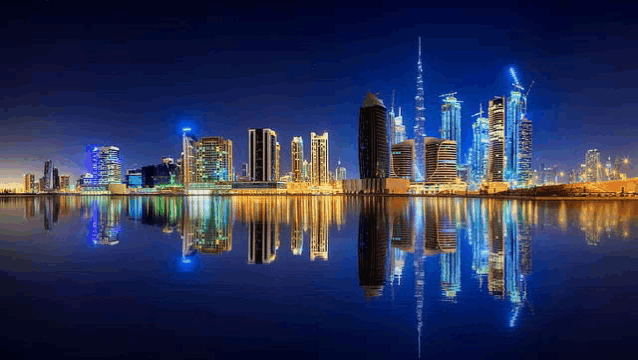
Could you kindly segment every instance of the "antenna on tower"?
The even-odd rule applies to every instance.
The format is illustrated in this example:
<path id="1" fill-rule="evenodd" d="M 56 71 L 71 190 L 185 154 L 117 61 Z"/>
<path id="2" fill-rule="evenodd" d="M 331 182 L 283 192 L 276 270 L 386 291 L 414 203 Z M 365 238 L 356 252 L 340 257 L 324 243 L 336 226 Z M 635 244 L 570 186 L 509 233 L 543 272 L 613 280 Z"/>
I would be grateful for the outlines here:
<path id="1" fill-rule="evenodd" d="M 391 109 L 390 113 L 392 118 L 396 117 L 395 116 L 394 108 L 395 102 L 395 89 L 393 89 L 392 92 L 392 98 Z"/>
<path id="2" fill-rule="evenodd" d="M 421 38 L 419 35 L 418 40 L 418 63 L 421 64 Z"/>

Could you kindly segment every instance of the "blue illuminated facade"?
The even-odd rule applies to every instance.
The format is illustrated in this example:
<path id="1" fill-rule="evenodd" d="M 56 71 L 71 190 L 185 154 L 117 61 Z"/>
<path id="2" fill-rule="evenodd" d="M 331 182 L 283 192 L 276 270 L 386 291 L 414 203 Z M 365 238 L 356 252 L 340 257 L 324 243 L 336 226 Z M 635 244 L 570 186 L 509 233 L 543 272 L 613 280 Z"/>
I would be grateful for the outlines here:
<path id="1" fill-rule="evenodd" d="M 441 138 L 448 140 L 452 140 L 456 142 L 457 150 L 457 164 L 463 164 L 461 134 L 461 102 L 454 96 L 456 92 L 443 95 L 443 103 L 441 107 L 441 117 L 442 121 L 441 128 Z"/>

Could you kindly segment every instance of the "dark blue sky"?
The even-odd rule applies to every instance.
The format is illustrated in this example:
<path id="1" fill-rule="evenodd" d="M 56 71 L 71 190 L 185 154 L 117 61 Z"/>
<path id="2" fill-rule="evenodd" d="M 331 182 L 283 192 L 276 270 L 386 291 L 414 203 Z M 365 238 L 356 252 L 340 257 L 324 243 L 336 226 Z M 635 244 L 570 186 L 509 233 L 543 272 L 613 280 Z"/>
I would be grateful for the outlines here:
<path id="1" fill-rule="evenodd" d="M 608 2 L 602 7 L 587 7 L 581 2 L 524 3 L 520 8 L 465 8 L 457 1 L 454 8 L 402 8 L 398 2 L 367 2 L 365 7 L 322 1 L 321 6 L 260 3 L 233 9 L 211 4 L 189 5 L 178 3 L 129 4 L 55 1 L 37 1 L 30 5 L 1 5 L 0 42 L 2 46 L 0 81 L 0 117 L 4 130 L 0 134 L 0 176 L 4 182 L 20 181 L 23 171 L 41 171 L 44 159 L 51 156 L 65 174 L 80 175 L 86 163 L 86 144 L 114 144 L 121 148 L 125 169 L 159 162 L 162 156 L 179 156 L 181 126 L 191 125 L 199 136 L 223 135 L 235 143 L 235 167 L 246 160 L 247 128 L 268 126 L 278 131 L 282 150 L 282 172 L 289 171 L 291 137 L 303 135 L 309 157 L 309 132 L 329 131 L 331 170 L 341 157 L 350 177 L 358 175 L 356 144 L 358 109 L 367 91 L 377 92 L 389 104 L 393 88 L 397 90 L 396 104 L 402 106 L 411 137 L 414 112 L 417 36 L 423 39 L 427 134 L 437 135 L 440 124 L 440 94 L 456 90 L 463 105 L 464 151 L 470 144 L 471 115 L 495 95 L 505 95 L 509 90 L 508 66 L 516 66 L 525 85 L 537 79 L 529 99 L 530 117 L 534 124 L 534 162 L 557 163 L 564 168 L 577 165 L 589 147 L 601 148 L 603 156 L 638 156 L 632 144 L 638 130 L 633 124 L 638 108 L 635 101 L 638 78 L 638 30 L 632 8 Z"/>

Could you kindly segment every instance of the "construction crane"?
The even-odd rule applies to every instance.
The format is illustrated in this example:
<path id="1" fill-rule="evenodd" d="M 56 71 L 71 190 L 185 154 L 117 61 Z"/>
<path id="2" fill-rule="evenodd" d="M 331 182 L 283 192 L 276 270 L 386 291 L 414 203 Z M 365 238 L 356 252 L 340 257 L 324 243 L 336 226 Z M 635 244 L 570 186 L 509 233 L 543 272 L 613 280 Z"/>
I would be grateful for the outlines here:
<path id="1" fill-rule="evenodd" d="M 484 110 L 483 112 L 482 106 L 482 102 L 480 105 L 480 111 L 477 113 L 470 116 L 472 117 L 476 117 L 478 116 L 482 118 L 483 116 Z"/>
<path id="2" fill-rule="evenodd" d="M 451 97 L 457 94 L 457 92 L 452 92 L 450 93 L 439 95 L 439 97 Z"/>

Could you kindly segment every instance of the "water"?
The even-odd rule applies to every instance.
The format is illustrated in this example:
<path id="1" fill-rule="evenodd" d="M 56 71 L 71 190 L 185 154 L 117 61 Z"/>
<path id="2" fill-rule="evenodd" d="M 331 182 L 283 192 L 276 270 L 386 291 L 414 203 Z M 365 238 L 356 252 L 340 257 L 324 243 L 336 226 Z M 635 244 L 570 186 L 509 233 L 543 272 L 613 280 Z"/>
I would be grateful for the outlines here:
<path id="1" fill-rule="evenodd" d="M 440 358 L 553 358 L 567 355 L 625 357 L 637 336 L 638 252 L 637 230 L 638 202 L 598 201 L 506 201 L 485 199 L 336 197 L 53 197 L 0 199 L 0 259 L 2 266 L 0 290 L 3 358 L 75 357 L 188 358 L 236 359 L 250 356 L 311 359 L 338 358 L 395 359 Z"/>

